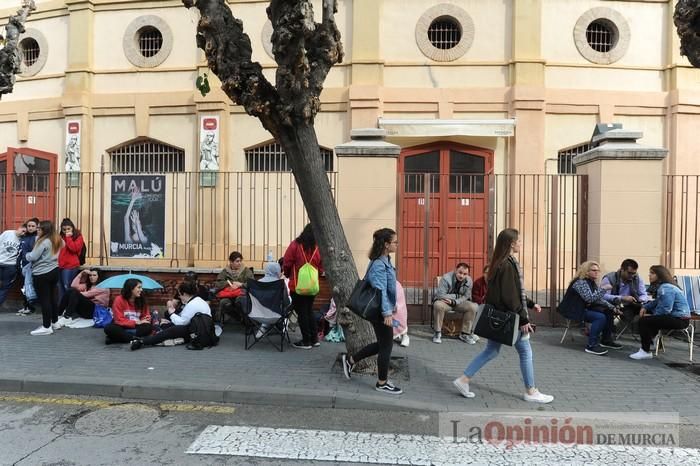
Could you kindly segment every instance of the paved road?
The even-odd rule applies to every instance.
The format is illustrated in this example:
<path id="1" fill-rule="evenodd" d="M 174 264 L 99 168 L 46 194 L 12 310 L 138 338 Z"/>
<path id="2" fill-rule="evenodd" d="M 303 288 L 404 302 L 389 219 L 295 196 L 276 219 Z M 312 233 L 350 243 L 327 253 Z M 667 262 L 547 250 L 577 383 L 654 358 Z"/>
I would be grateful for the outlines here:
<path id="1" fill-rule="evenodd" d="M 0 393 L 0 452 L 0 464 L 20 466 L 42 464 L 78 465 L 208 465 L 231 464 L 265 465 L 434 464 L 491 464 L 502 465 L 525 464 L 652 464 L 697 465 L 700 461 L 700 451 L 684 449 L 595 446 L 517 446 L 510 448 L 470 443 L 455 443 L 449 438 L 438 438 L 439 415 L 390 411 L 279 407 L 253 405 L 153 402 L 92 397 L 52 396 Z"/>

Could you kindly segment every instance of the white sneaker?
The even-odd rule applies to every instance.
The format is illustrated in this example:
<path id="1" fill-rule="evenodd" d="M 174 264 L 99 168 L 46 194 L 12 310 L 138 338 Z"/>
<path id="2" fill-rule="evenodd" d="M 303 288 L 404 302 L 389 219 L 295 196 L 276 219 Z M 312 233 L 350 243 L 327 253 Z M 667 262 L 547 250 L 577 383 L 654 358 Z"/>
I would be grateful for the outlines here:
<path id="1" fill-rule="evenodd" d="M 30 335 L 36 336 L 45 335 L 50 335 L 54 333 L 52 328 L 50 327 L 48 328 L 41 326 L 36 329 L 30 332 Z"/>
<path id="2" fill-rule="evenodd" d="M 57 324 L 61 326 L 60 328 L 64 326 L 68 327 L 73 323 L 73 319 L 71 318 L 66 317 L 62 315 L 63 316 L 58 317 Z"/>
<path id="3" fill-rule="evenodd" d="M 461 333 L 458 338 L 462 341 L 468 344 L 473 345 L 477 343 L 478 339 L 479 338 L 472 334 L 467 334 Z"/>
<path id="4" fill-rule="evenodd" d="M 174 339 L 163 340 L 163 346 L 174 346 L 184 344 L 184 338 L 176 338 Z"/>
<path id="5" fill-rule="evenodd" d="M 23 316 L 25 316 L 31 313 L 31 310 L 27 308 L 22 308 L 17 311 L 16 315 Z"/>
<path id="6" fill-rule="evenodd" d="M 258 340 L 262 338 L 264 333 L 263 330 L 259 329 L 258 329 L 255 334 L 255 339 Z"/>
<path id="7" fill-rule="evenodd" d="M 403 347 L 408 347 L 410 342 L 410 340 L 408 334 L 405 334 L 401 336 L 400 346 Z"/>
<path id="8" fill-rule="evenodd" d="M 647 352 L 642 349 L 640 349 L 635 353 L 630 355 L 629 357 L 636 360 L 652 359 L 653 358 L 653 354 L 651 352 Z"/>
<path id="9" fill-rule="evenodd" d="M 56 323 L 52 323 L 52 325 L 51 326 L 54 331 L 57 330 L 58 330 L 64 327 L 64 325 L 58 321 Z"/>
<path id="10" fill-rule="evenodd" d="M 457 389 L 460 393 L 460 394 L 466 398 L 474 398 L 475 394 L 469 390 L 469 385 L 467 382 L 466 384 L 460 381 L 460 378 L 458 378 L 453 381 L 453 384 Z"/>
<path id="11" fill-rule="evenodd" d="M 441 332 L 435 332 L 432 339 L 432 342 L 437 344 L 441 344 Z"/>
<path id="12" fill-rule="evenodd" d="M 533 402 L 546 404 L 552 402 L 554 398 L 553 396 L 540 393 L 538 389 L 534 389 L 534 393 L 530 394 L 526 392 L 524 395 L 524 400 L 529 402 Z"/>
<path id="13" fill-rule="evenodd" d="M 77 318 L 71 320 L 71 322 L 65 325 L 67 328 L 76 329 L 88 328 L 94 326 L 94 319 Z"/>

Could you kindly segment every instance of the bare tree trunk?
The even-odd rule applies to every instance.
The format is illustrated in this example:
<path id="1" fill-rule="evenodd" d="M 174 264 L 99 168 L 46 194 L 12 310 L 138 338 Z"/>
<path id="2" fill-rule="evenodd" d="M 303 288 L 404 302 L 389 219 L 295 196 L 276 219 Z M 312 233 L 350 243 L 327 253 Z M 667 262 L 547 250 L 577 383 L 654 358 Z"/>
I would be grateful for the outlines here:
<path id="1" fill-rule="evenodd" d="M 0 36 L 0 44 L 4 41 L 4 46 L 0 51 L 0 100 L 3 94 L 8 94 L 13 91 L 16 75 L 20 73 L 21 61 L 21 53 L 19 49 L 19 36 L 25 31 L 24 24 L 32 10 L 37 9 L 33 0 L 23 0 L 21 8 L 17 11 L 16 15 L 10 17 L 8 23 L 5 28 L 5 37 Z"/>
<path id="2" fill-rule="evenodd" d="M 320 108 L 320 96 L 326 76 L 332 66 L 341 61 L 343 55 L 339 32 L 334 21 L 334 15 L 337 10 L 337 0 L 322 0 L 323 18 L 321 23 L 315 23 L 312 3 L 307 0 L 271 0 L 267 12 L 274 31 L 272 36 L 273 50 L 278 67 L 275 87 L 263 76 L 261 64 L 251 61 L 252 49 L 249 37 L 244 33 L 242 22 L 234 16 L 226 0 L 182 0 L 186 8 L 196 7 L 201 15 L 197 31 L 197 46 L 205 51 L 210 70 L 222 81 L 222 89 L 234 103 L 242 105 L 247 113 L 258 118 L 266 129 L 275 137 L 284 149 L 312 224 L 326 272 L 345 332 L 347 350 L 353 353 L 376 339 L 370 324 L 354 315 L 344 307 L 358 276 L 331 191 L 313 124 L 315 116 Z M 364 367 L 371 367 L 375 361 L 367 361 Z"/>

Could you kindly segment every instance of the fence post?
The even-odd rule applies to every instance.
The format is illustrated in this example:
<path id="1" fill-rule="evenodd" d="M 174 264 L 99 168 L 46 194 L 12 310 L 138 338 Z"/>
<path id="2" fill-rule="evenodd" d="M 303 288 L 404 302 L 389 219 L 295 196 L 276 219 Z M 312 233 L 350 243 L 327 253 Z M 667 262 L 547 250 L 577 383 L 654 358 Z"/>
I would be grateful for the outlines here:
<path id="1" fill-rule="evenodd" d="M 105 231 L 104 222 L 104 214 L 105 206 L 104 199 L 105 181 L 104 158 L 104 152 L 101 156 L 100 167 L 100 215 L 99 226 L 100 230 L 99 241 L 99 249 L 100 253 L 99 260 L 100 266 L 105 265 L 105 260 L 108 262 L 106 251 Z"/>
<path id="2" fill-rule="evenodd" d="M 430 233 L 430 209 L 431 179 L 431 174 L 425 172 L 424 177 L 424 195 L 425 199 L 424 206 L 424 225 L 423 248 L 423 280 L 422 313 L 424 323 L 428 317 L 429 318 L 430 307 L 428 303 L 429 299 L 429 295 L 428 290 L 430 286 L 430 279 L 429 275 L 430 269 L 430 253 L 429 249 L 430 245 L 429 237 Z"/>
<path id="3" fill-rule="evenodd" d="M 551 204 L 550 227 L 550 273 L 549 296 L 549 310 L 550 324 L 554 325 L 554 312 L 556 308 L 556 302 L 558 294 L 558 263 L 559 241 L 559 179 L 558 175 L 551 175 Z"/>

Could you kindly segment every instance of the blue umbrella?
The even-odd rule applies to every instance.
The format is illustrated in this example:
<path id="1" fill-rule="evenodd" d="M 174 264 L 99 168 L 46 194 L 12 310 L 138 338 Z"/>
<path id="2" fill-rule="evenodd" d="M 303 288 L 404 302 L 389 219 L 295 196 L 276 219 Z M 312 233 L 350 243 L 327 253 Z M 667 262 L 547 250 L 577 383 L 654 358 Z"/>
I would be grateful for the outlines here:
<path id="1" fill-rule="evenodd" d="M 95 286 L 102 288 L 123 288 L 125 282 L 129 279 L 138 279 L 142 284 L 143 289 L 151 290 L 154 289 L 162 289 L 163 287 L 156 281 L 147 276 L 129 273 L 125 274 L 115 275 L 104 280 Z"/>

